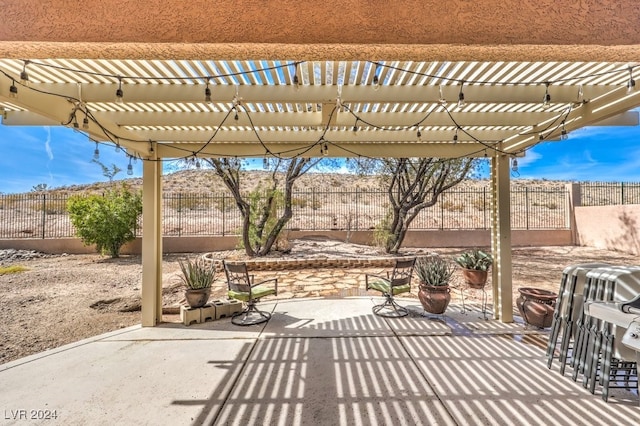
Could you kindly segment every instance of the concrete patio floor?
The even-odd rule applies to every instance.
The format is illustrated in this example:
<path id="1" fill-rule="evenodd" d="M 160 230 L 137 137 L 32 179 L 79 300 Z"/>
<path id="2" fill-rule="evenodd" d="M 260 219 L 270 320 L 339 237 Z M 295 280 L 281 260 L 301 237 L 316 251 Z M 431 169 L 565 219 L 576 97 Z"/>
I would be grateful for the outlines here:
<path id="1" fill-rule="evenodd" d="M 131 327 L 0 365 L 0 424 L 24 424 L 33 423 L 73 425 L 185 425 L 216 424 L 351 425 L 368 424 L 481 425 L 638 425 L 640 417 L 637 391 L 614 389 L 608 403 L 571 380 L 570 367 L 562 378 L 557 360 L 550 371 L 545 365 L 546 332 L 525 329 L 521 322 L 507 324 L 483 319 L 476 305 L 475 310 L 462 315 L 459 305 L 450 305 L 445 316 L 421 316 L 422 309 L 415 299 L 399 299 L 413 314 L 401 319 L 383 319 L 372 314 L 371 307 L 381 299 L 369 297 L 348 297 L 286 300 L 260 304 L 261 308 L 274 312 L 268 324 L 239 328 L 226 319 L 188 326 L 170 323 L 151 328 Z M 57 419 L 29 420 L 55 412 Z"/>

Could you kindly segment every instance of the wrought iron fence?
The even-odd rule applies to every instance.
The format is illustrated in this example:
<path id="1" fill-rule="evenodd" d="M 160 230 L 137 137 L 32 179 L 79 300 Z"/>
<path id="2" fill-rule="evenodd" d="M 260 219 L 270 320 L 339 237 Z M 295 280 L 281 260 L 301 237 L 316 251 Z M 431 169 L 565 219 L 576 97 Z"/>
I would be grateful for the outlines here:
<path id="1" fill-rule="evenodd" d="M 581 205 L 586 206 L 623 205 L 624 204 L 640 204 L 640 183 L 618 182 L 584 182 L 580 183 L 581 199 Z"/>
<path id="2" fill-rule="evenodd" d="M 295 191 L 292 199 L 293 216 L 288 225 L 288 229 L 317 231 L 330 230 L 372 230 L 383 221 L 390 211 L 390 204 L 386 191 L 357 188 L 353 189 L 312 189 Z M 163 193 L 163 234 L 169 236 L 208 235 L 229 235 L 238 234 L 241 228 L 242 220 L 233 197 L 227 192 L 210 193 Z M 0 238 L 61 238 L 75 236 L 66 208 L 68 196 L 40 193 L 0 195 Z M 409 228 L 416 230 L 436 229 L 441 230 L 490 229 L 490 192 L 488 188 L 459 190 L 455 189 L 443 193 L 435 205 L 420 212 Z M 568 195 L 564 188 L 545 189 L 524 187 L 511 189 L 511 225 L 513 229 L 568 229 Z"/>

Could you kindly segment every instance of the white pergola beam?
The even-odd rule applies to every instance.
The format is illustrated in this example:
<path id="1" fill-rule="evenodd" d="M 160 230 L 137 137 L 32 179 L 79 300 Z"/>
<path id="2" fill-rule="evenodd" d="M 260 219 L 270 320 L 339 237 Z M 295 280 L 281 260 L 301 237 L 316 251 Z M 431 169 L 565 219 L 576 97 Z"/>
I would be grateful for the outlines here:
<path id="1" fill-rule="evenodd" d="M 222 123 L 227 112 L 119 112 L 94 112 L 93 115 L 100 121 L 112 122 L 120 126 L 212 126 Z M 557 116 L 557 113 L 545 112 L 513 112 L 464 112 L 456 114 L 456 121 L 461 127 L 476 126 L 504 127 L 509 126 L 528 126 Z M 267 126 L 303 127 L 322 126 L 322 112 L 252 112 L 251 116 L 252 122 L 256 127 Z M 384 127 L 409 126 L 425 118 L 425 113 L 407 112 L 388 112 L 384 113 L 359 113 L 358 118 Z M 55 126 L 61 124 L 51 119 L 29 111 L 6 111 L 3 124 L 11 126 Z M 627 111 L 592 124 L 590 126 L 637 126 L 640 122 L 638 111 Z M 419 125 L 421 129 L 430 126 L 455 126 L 448 113 L 434 112 Z M 337 126 L 351 127 L 356 123 L 353 114 L 343 112 L 338 114 L 335 122 Z M 248 120 L 240 114 L 239 124 L 248 125 Z"/>
<path id="2" fill-rule="evenodd" d="M 296 132 L 289 130 L 273 130 L 257 129 L 260 140 L 254 130 L 243 130 L 221 129 L 214 135 L 214 130 L 159 130 L 140 130 L 136 132 L 139 138 L 164 142 L 198 142 L 205 143 L 210 140 L 217 142 L 252 142 L 256 144 L 263 142 L 289 142 L 312 143 L 318 140 L 322 135 L 327 141 L 336 142 L 411 142 L 416 144 L 432 142 L 453 142 L 454 130 L 423 130 L 419 141 L 415 130 L 404 130 L 391 132 L 380 130 L 360 130 L 355 133 L 351 130 L 330 130 L 325 133 L 321 130 L 300 130 Z M 475 139 L 462 132 L 458 133 L 458 141 L 471 141 L 476 139 L 489 142 L 501 140 L 514 134 L 518 130 L 491 130 L 478 129 L 469 132 Z"/>
<path id="3" fill-rule="evenodd" d="M 584 104 L 574 109 L 565 119 L 565 128 L 568 132 L 606 120 L 617 116 L 629 110 L 640 106 L 640 91 L 633 92 L 629 95 L 624 87 L 618 89 L 590 102 Z M 532 129 L 510 138 L 505 139 L 504 152 L 519 152 L 539 142 L 539 134 L 543 135 L 545 140 L 552 140 L 556 139 L 560 136 L 562 129 L 561 123 L 559 122 L 554 126 L 550 127 L 546 125 L 535 125 Z"/>
<path id="4" fill-rule="evenodd" d="M 338 96 L 338 88 L 332 85 L 301 85 L 297 90 L 288 85 L 210 85 L 213 103 L 231 103 L 236 95 L 236 87 L 239 95 L 245 103 L 261 102 L 268 103 L 335 103 Z M 341 100 L 346 105 L 353 103 L 430 103 L 438 102 L 440 98 L 439 86 L 431 85 L 383 85 L 376 90 L 370 85 L 349 85 L 342 87 Z M 126 84 L 126 79 L 122 86 L 124 101 L 128 103 L 204 103 L 205 84 Z M 472 103 L 541 103 L 545 92 L 545 85 L 470 85 L 463 88 L 466 101 Z M 83 102 L 114 102 L 117 85 L 115 81 L 113 84 L 100 84 L 86 83 L 80 84 Z M 564 85 L 549 87 L 553 103 L 567 103 L 576 102 L 579 90 L 577 86 Z M 39 90 L 71 97 L 78 97 L 78 84 L 62 83 L 38 83 L 32 85 Z M 594 85 L 583 87 L 584 99 L 594 99 L 620 86 Z M 444 98 L 453 105 L 458 100 L 459 86 L 442 86 Z"/>
<path id="5" fill-rule="evenodd" d="M 328 151 L 326 156 L 339 158 L 348 157 L 352 158 L 362 156 L 381 158 L 426 157 L 448 158 L 471 157 L 485 157 L 493 154 L 493 149 L 478 143 L 460 143 L 456 144 L 444 143 L 327 143 Z M 321 143 L 269 143 L 264 146 L 254 143 L 221 143 L 213 142 L 205 146 L 201 144 L 187 143 L 178 143 L 158 144 L 157 152 L 160 157 L 169 158 L 187 158 L 196 154 L 200 157 L 269 157 L 265 147 L 273 154 L 287 158 L 295 156 L 310 157 L 318 157 L 325 154 L 320 154 Z"/>

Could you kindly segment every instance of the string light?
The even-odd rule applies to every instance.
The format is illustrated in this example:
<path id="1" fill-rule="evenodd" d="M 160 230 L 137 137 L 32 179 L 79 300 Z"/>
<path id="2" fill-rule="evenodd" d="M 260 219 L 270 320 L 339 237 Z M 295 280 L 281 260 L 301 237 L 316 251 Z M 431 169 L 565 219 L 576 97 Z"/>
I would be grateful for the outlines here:
<path id="1" fill-rule="evenodd" d="M 354 135 L 357 135 L 358 129 L 358 123 L 359 119 L 358 121 L 357 117 L 355 122 L 352 130 L 353 130 Z"/>
<path id="2" fill-rule="evenodd" d="M 268 169 L 268 165 L 269 163 L 267 158 L 265 157 L 263 160 L 263 169 L 266 170 Z"/>
<path id="3" fill-rule="evenodd" d="M 89 130 L 89 120 L 87 115 L 85 112 L 85 115 L 83 119 L 83 124 L 82 126 L 83 130 Z"/>
<path id="4" fill-rule="evenodd" d="M 75 109 L 72 113 L 72 123 L 73 127 L 75 130 L 79 129 L 79 124 L 77 120 L 77 116 L 76 111 Z"/>
<path id="5" fill-rule="evenodd" d="M 417 137 L 418 141 L 420 141 L 422 136 L 419 126 L 417 132 Z"/>
<path id="6" fill-rule="evenodd" d="M 22 85 L 27 86 L 29 85 L 29 77 L 26 68 L 29 62 L 28 60 L 24 62 L 22 73 L 21 71 L 20 76 L 20 80 Z"/>
<path id="7" fill-rule="evenodd" d="M 380 86 L 379 78 L 378 74 L 379 70 L 379 64 L 376 64 L 376 65 L 372 81 L 374 90 L 378 90 Z"/>
<path id="8" fill-rule="evenodd" d="M 447 102 L 445 98 L 444 97 L 443 93 L 443 89 L 442 85 L 439 85 L 439 98 L 438 102 L 442 105 L 445 105 Z"/>
<path id="9" fill-rule="evenodd" d="M 94 152 L 93 157 L 94 160 L 98 160 L 100 156 L 99 148 L 98 143 L 97 141 L 96 143 Z"/>
<path id="10" fill-rule="evenodd" d="M 9 93 L 9 97 L 12 98 L 17 98 L 18 96 L 18 90 L 16 85 L 15 84 L 15 80 L 12 79 L 12 83 L 10 87 Z"/>
<path id="11" fill-rule="evenodd" d="M 325 141 L 323 148 L 324 148 L 323 155 L 326 156 L 328 155 L 328 145 Z"/>
<path id="12" fill-rule="evenodd" d="M 458 140 L 458 127 L 456 127 L 455 132 L 453 137 L 453 141 L 455 144 Z"/>
<path id="13" fill-rule="evenodd" d="M 200 169 L 201 168 L 201 164 L 197 156 L 194 155 L 195 163 L 195 165 L 196 169 Z"/>
<path id="14" fill-rule="evenodd" d="M 239 120 L 238 109 L 234 107 L 235 112 L 234 119 L 236 121 L 238 121 Z"/>
<path id="15" fill-rule="evenodd" d="M 118 77 L 118 88 L 116 91 L 116 103 L 122 104 L 124 102 L 123 97 L 122 82 L 122 78 L 120 77 Z"/>
<path id="16" fill-rule="evenodd" d="M 631 93 L 634 91 L 635 87 L 635 81 L 633 78 L 633 68 L 631 67 L 629 67 L 629 79 L 627 83 L 627 93 Z"/>
<path id="17" fill-rule="evenodd" d="M 294 74 L 292 80 L 293 86 L 296 91 L 299 89 L 299 78 L 297 72 L 297 65 L 294 64 Z"/>
<path id="18" fill-rule="evenodd" d="M 565 121 L 562 121 L 562 126 L 560 139 L 563 140 L 567 140 L 568 138 L 568 133 L 565 127 Z"/>
<path id="19" fill-rule="evenodd" d="M 584 103 L 584 97 L 583 86 L 581 83 L 579 86 L 577 98 L 577 103 L 580 104 Z"/>
<path id="20" fill-rule="evenodd" d="M 212 102 L 211 95 L 211 90 L 209 86 L 209 79 L 207 79 L 207 81 L 205 91 L 205 102 L 209 102 L 208 103 Z"/>
<path id="21" fill-rule="evenodd" d="M 133 157 L 129 156 L 129 163 L 127 167 L 127 175 L 131 176 L 133 173 L 132 158 Z"/>
<path id="22" fill-rule="evenodd" d="M 457 107 L 460 109 L 466 106 L 465 98 L 463 90 L 464 82 L 463 80 L 460 85 L 460 90 L 458 96 L 458 100 Z"/>
<path id="23" fill-rule="evenodd" d="M 547 108 L 550 107 L 551 97 L 549 90 L 550 83 L 546 82 L 545 85 L 545 93 L 543 99 L 543 108 Z"/>
<path id="24" fill-rule="evenodd" d="M 514 172 L 518 172 L 518 163 L 517 158 L 514 157 L 512 160 L 511 170 Z"/>

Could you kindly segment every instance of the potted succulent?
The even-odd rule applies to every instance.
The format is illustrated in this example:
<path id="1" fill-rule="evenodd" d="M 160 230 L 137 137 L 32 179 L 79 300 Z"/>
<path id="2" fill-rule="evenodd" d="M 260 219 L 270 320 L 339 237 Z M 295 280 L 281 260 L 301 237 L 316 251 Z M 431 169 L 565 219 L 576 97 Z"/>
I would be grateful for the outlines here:
<path id="1" fill-rule="evenodd" d="M 462 273 L 466 283 L 472 288 L 483 288 L 487 281 L 489 267 L 494 263 L 491 254 L 477 248 L 463 253 L 453 260 L 462 268 Z"/>
<path id="2" fill-rule="evenodd" d="M 210 297 L 211 287 L 215 279 L 216 271 L 215 264 L 201 257 L 195 260 L 187 259 L 179 261 L 180 268 L 182 273 L 181 280 L 187 288 L 185 295 L 188 305 L 192 308 L 199 308 L 205 305 Z"/>
<path id="3" fill-rule="evenodd" d="M 444 313 L 451 299 L 449 283 L 454 272 L 455 268 L 451 262 L 436 255 L 421 257 L 417 259 L 414 269 L 415 274 L 420 281 L 418 295 L 420 301 L 425 311 L 435 314 L 440 314 Z"/>

